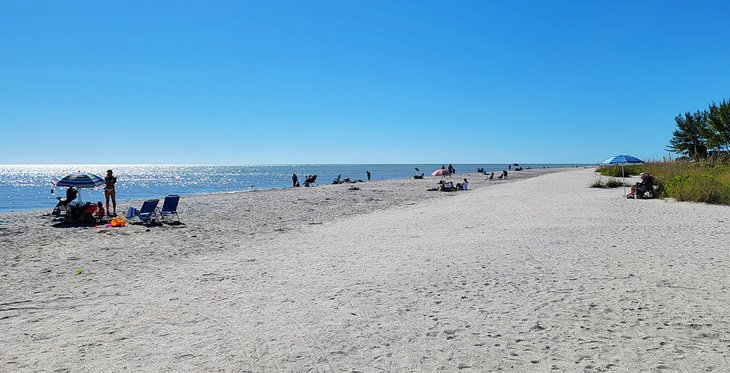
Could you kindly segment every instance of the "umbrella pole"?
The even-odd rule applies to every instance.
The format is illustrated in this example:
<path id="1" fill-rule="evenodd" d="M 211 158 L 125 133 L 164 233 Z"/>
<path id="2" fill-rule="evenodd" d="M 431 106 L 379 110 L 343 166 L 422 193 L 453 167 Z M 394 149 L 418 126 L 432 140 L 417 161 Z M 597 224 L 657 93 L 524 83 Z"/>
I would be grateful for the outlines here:
<path id="1" fill-rule="evenodd" d="M 623 164 L 621 165 L 622 169 L 622 176 L 623 192 L 624 196 L 626 196 L 625 189 L 626 191 L 625 178 L 624 170 L 624 166 Z"/>

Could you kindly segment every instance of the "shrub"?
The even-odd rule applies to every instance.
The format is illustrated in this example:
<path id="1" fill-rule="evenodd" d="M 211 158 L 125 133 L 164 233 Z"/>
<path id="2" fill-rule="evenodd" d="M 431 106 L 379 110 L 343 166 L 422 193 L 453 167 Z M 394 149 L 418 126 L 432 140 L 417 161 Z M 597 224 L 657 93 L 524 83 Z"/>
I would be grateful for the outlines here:
<path id="1" fill-rule="evenodd" d="M 689 201 L 702 202 L 714 204 L 730 204 L 730 185 L 723 183 L 716 176 L 705 174 L 690 174 L 688 175 L 679 175 L 672 178 L 663 185 L 663 195 L 675 198 L 680 201 Z"/>
<path id="2" fill-rule="evenodd" d="M 606 187 L 609 188 L 616 188 L 618 187 L 629 186 L 626 184 L 621 180 L 611 177 L 610 177 L 606 183 Z"/>
<path id="3" fill-rule="evenodd" d="M 595 188 L 604 188 L 606 187 L 605 183 L 600 179 L 602 178 L 597 178 L 590 186 L 590 187 Z"/>
<path id="4" fill-rule="evenodd" d="M 628 185 L 623 183 L 621 180 L 611 177 L 605 182 L 600 178 L 596 179 L 590 186 L 590 187 L 595 188 L 615 188 L 619 187 L 628 186 Z"/>

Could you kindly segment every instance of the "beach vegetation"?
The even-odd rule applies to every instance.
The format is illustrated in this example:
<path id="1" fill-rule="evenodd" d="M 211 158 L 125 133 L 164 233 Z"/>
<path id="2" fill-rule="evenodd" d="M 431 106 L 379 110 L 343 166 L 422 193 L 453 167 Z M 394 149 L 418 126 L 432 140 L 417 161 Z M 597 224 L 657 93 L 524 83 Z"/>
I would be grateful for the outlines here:
<path id="1" fill-rule="evenodd" d="M 609 166 L 603 166 L 597 169 L 597 172 L 604 176 L 617 177 L 630 176 L 634 175 L 638 175 L 643 171 L 641 165 L 627 165 L 623 167 L 623 171 L 621 165 L 611 165 Z"/>
<path id="2" fill-rule="evenodd" d="M 625 184 L 621 181 L 622 180 L 613 177 L 609 177 L 606 181 L 599 177 L 590 185 L 590 187 L 595 188 L 616 188 L 625 186 L 629 186 Z"/>
<path id="3" fill-rule="evenodd" d="M 623 181 L 616 178 L 610 177 L 606 183 L 606 187 L 609 188 L 616 188 L 625 186 L 629 186 L 623 182 Z"/>
<path id="4" fill-rule="evenodd" d="M 670 141 L 667 150 L 678 153 L 690 160 L 699 161 L 715 156 L 727 156 L 730 152 L 730 101 L 724 100 L 719 103 L 711 103 L 707 109 L 694 112 L 686 112 L 675 117 L 676 128 Z"/>
<path id="5" fill-rule="evenodd" d="M 730 205 L 730 163 L 718 158 L 709 159 L 695 162 L 674 161 L 670 162 L 649 162 L 642 165 L 644 170 L 654 176 L 655 182 L 659 186 L 660 196 L 674 198 L 680 201 L 688 201 Z"/>
<path id="6" fill-rule="evenodd" d="M 605 188 L 605 184 L 601 178 L 596 178 L 592 184 L 591 183 L 590 187 L 595 188 Z"/>

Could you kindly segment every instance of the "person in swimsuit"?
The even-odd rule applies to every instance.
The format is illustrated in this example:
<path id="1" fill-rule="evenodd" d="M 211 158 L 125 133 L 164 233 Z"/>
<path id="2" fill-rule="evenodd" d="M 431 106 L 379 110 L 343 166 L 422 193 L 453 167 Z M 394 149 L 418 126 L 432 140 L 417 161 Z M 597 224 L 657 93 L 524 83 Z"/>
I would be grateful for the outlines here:
<path id="1" fill-rule="evenodd" d="M 116 216 L 116 195 L 115 186 L 117 179 L 113 174 L 113 170 L 109 169 L 106 176 L 104 180 L 105 182 L 105 186 L 104 190 L 106 201 L 106 209 L 107 213 L 111 216 L 111 215 Z M 111 196 L 113 210 L 109 209 L 109 202 Z"/>

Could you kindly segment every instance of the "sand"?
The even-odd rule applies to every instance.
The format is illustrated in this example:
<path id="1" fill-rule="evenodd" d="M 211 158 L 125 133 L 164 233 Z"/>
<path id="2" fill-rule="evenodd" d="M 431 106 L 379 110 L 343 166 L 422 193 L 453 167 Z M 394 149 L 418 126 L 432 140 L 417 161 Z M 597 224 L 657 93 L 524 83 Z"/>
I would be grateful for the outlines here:
<path id="1" fill-rule="evenodd" d="M 426 192 L 435 180 L 408 180 L 355 184 L 362 189 L 350 191 L 346 185 L 187 197 L 181 201 L 180 212 L 185 225 L 156 227 L 131 226 L 119 229 L 53 228 L 49 217 L 33 212 L 0 214 L 0 266 L 0 371 L 633 371 L 727 371 L 730 367 L 730 253 L 730 207 L 659 200 L 627 200 L 619 190 L 600 190 L 587 187 L 596 178 L 590 168 L 556 173 L 526 172 L 514 182 L 486 182 L 469 175 L 474 190 L 454 193 Z"/>

